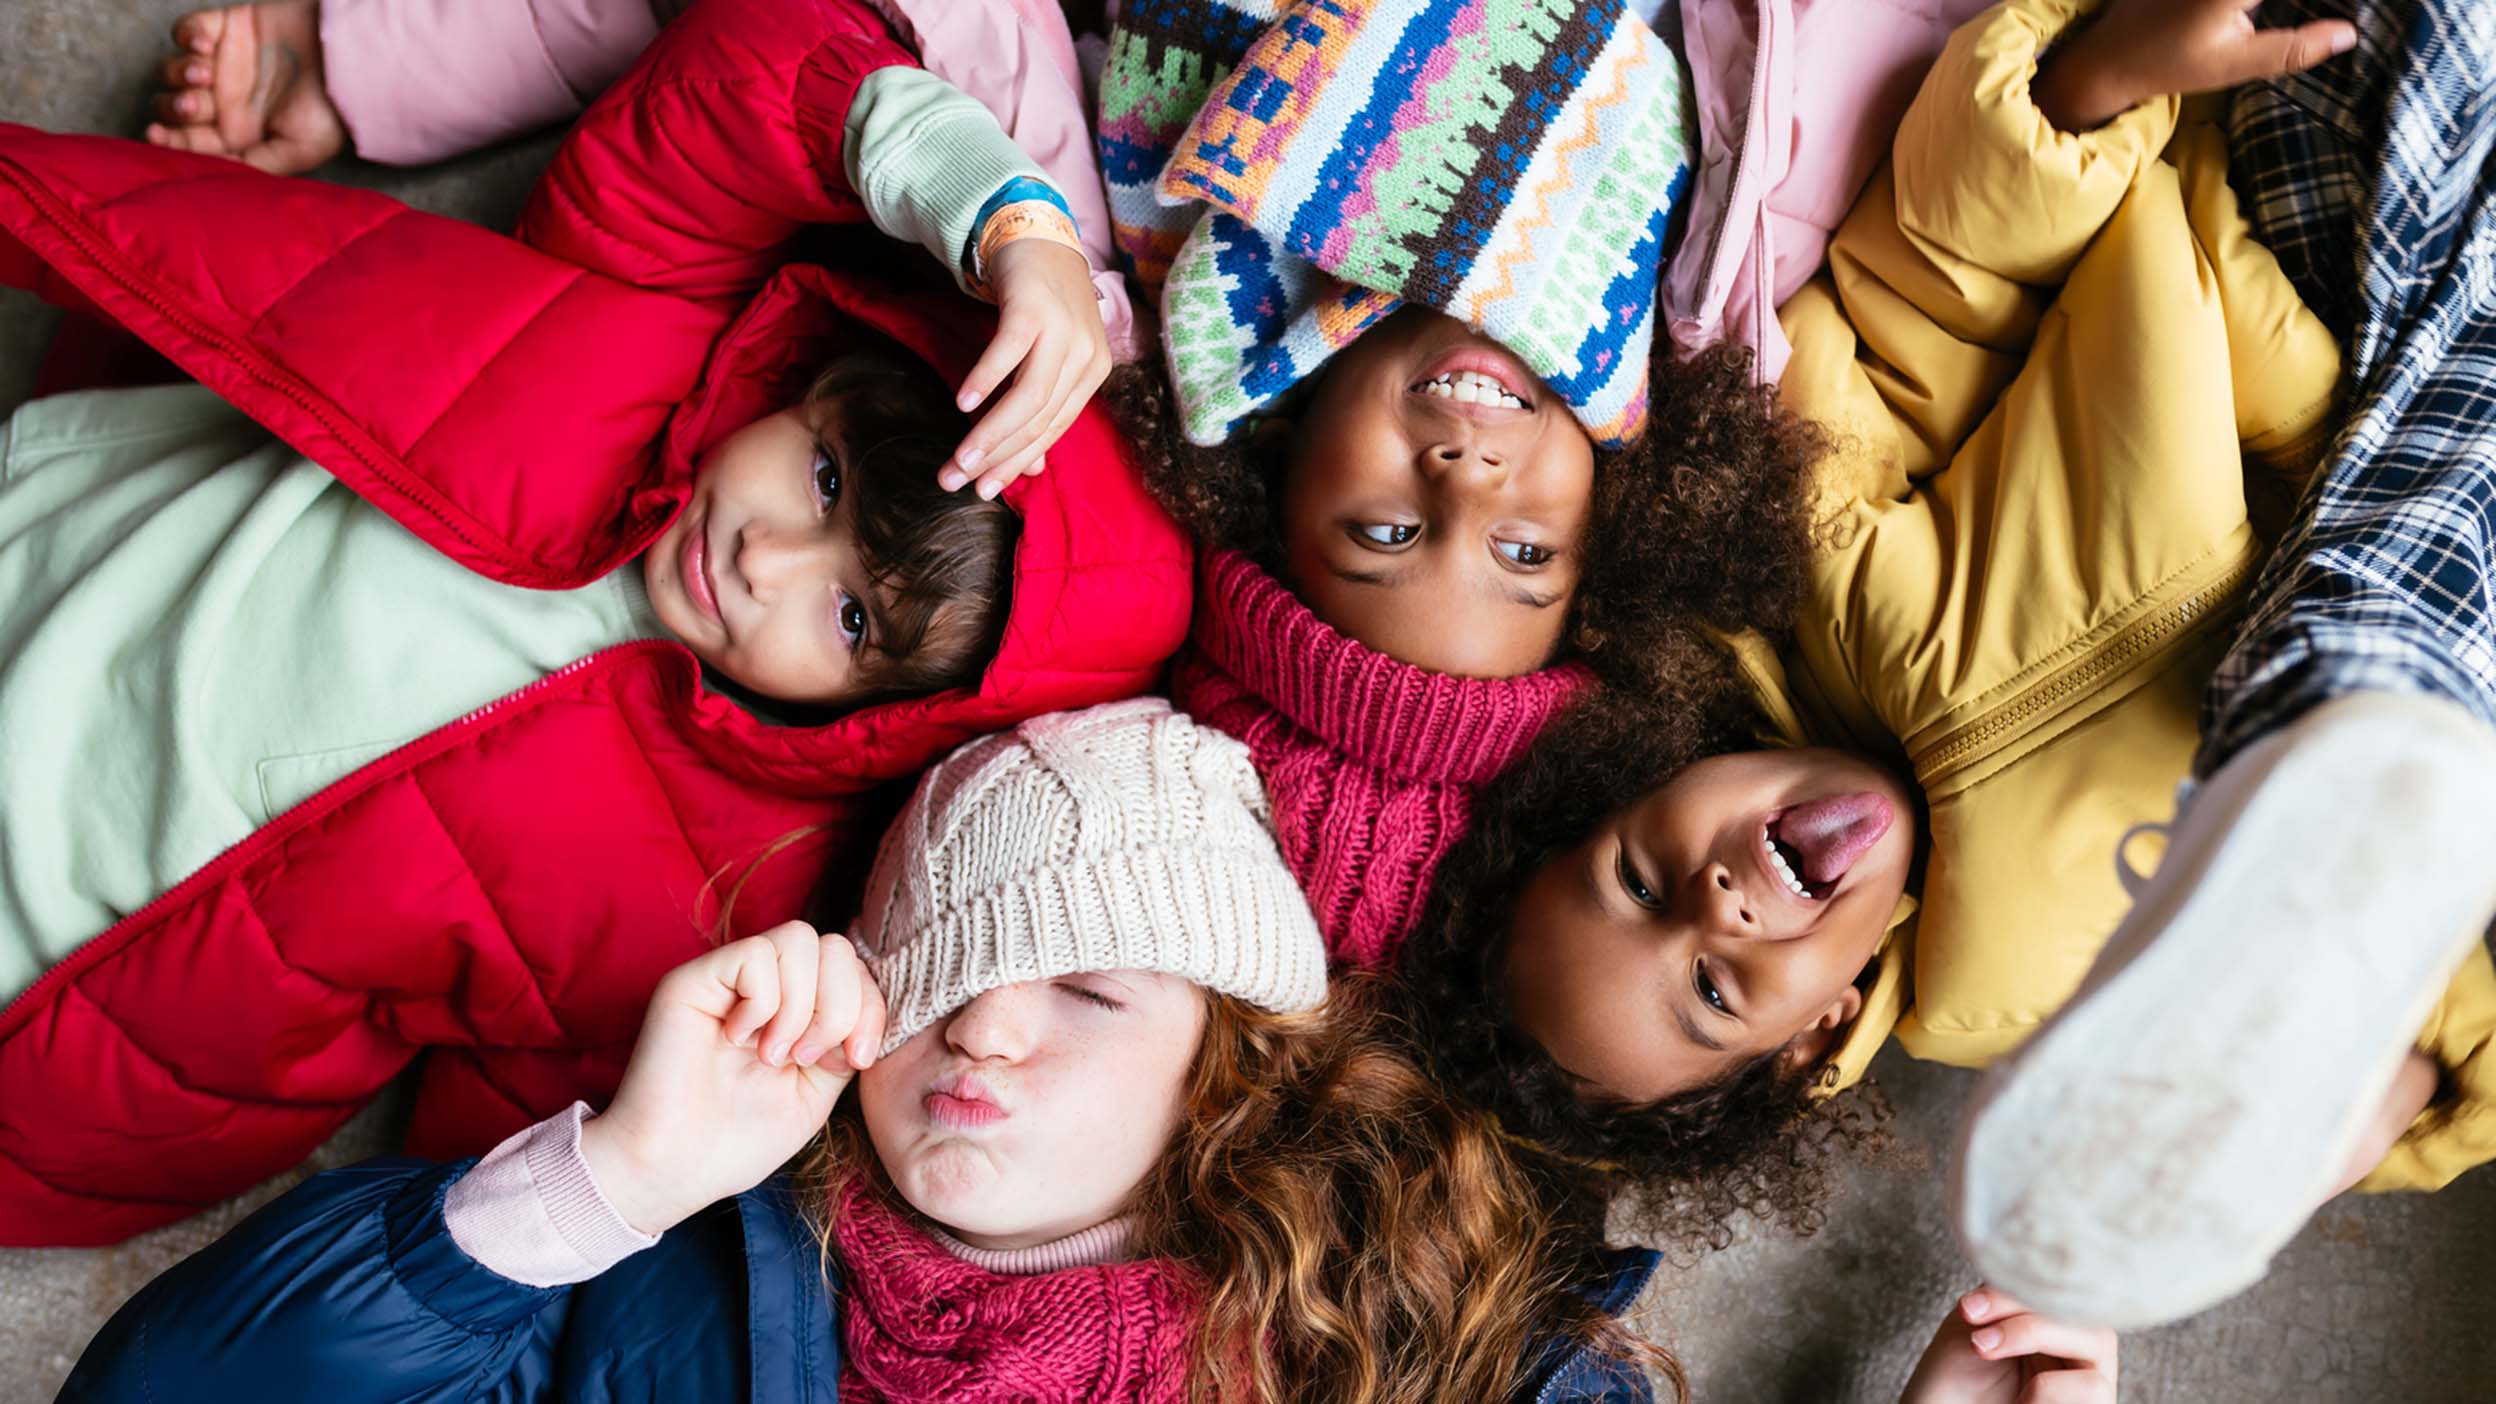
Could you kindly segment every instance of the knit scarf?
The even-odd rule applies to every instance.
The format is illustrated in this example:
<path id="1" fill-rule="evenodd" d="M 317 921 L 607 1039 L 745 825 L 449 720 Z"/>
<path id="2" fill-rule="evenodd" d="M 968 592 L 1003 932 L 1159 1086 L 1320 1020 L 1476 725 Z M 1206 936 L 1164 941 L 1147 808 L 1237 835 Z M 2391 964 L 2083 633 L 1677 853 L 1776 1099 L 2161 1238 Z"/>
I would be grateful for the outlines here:
<path id="1" fill-rule="evenodd" d="M 940 1400 L 955 1404 L 1173 1404 L 1183 1398 L 1200 1296 L 1190 1273 L 1167 1261 L 1145 1260 L 1016 1277 L 989 1271 L 952 1255 L 880 1195 L 854 1183 L 842 1192 L 833 1232 L 843 1270 L 841 1400 L 903 1404 Z"/>
<path id="2" fill-rule="evenodd" d="M 1172 698 L 1193 716 L 1246 742 L 1269 794 L 1280 851 L 1311 902 L 1332 959 L 1367 967 L 1387 965 L 1417 923 L 1439 862 L 1467 829 L 1477 791 L 1521 756 L 1547 724 L 1594 683 L 1583 665 L 1570 664 L 1511 679 L 1465 679 L 1420 669 L 1371 649 L 1325 624 L 1296 595 L 1242 554 L 1226 551 L 1207 556 L 1191 638 L 1173 670 Z"/>
<path id="3" fill-rule="evenodd" d="M 1215 444 L 1405 301 L 1460 319 L 1517 354 L 1607 447 L 1628 443 L 1643 427 L 1656 291 L 1671 211 L 1688 187 L 1690 142 L 1679 59 L 1619 0 L 1128 0 L 1113 36 L 1101 87 L 1100 141 L 1116 241 L 1142 281 L 1161 295 L 1166 353 L 1187 437 Z"/>

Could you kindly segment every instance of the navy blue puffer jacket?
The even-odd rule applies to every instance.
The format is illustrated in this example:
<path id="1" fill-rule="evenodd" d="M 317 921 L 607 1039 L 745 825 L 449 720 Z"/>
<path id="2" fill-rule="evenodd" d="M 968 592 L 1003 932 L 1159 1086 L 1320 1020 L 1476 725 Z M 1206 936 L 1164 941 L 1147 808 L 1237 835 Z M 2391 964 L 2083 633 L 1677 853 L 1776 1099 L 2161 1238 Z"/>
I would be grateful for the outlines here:
<path id="1" fill-rule="evenodd" d="M 474 1162 L 440 1165 L 400 1158 L 371 1161 L 311 1178 L 145 1288 L 118 1312 L 88 1348 L 59 1399 L 107 1404 L 221 1404 L 295 1399 L 332 1404 L 492 1401 L 497 1404 L 610 1404 L 659 1400 L 725 1404 L 834 1404 L 838 1397 L 838 1330 L 814 1235 L 780 1180 L 704 1211 L 591 1282 L 543 1290 L 508 1280 L 473 1261 L 448 1234 L 441 1209 L 447 1188 Z M 1588 1351 L 1554 1342 L 1543 1354 L 1524 1397 L 1542 1404 L 1651 1404 L 1645 1381 Z M 1596 1295 L 1609 1312 L 1624 1311 L 1654 1269 L 1654 1254 L 1624 1249 Z"/>

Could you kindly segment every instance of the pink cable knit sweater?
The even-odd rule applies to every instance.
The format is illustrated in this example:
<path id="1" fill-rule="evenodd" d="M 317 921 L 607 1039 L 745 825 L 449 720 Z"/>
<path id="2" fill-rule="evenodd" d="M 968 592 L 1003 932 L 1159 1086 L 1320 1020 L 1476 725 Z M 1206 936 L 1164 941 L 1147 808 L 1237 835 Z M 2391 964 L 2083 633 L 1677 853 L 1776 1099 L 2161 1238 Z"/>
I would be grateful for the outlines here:
<path id="1" fill-rule="evenodd" d="M 1199 1297 L 1189 1272 L 1166 1260 L 1141 1260 L 1022 1275 L 995 1272 L 962 1259 L 872 1193 L 854 1185 L 844 1196 L 833 1229 L 842 1262 L 842 1401 L 950 1401 L 954 1404 L 1103 1401 L 1107 1404 L 1172 1404 L 1184 1398 Z"/>
<path id="2" fill-rule="evenodd" d="M 1419 919 L 1436 866 L 1467 827 L 1474 793 L 1524 753 L 1539 731 L 1594 682 L 1589 671 L 1574 663 L 1511 679 L 1464 679 L 1426 671 L 1365 647 L 1324 623 L 1290 591 L 1243 555 L 1227 552 L 1207 557 L 1190 643 L 1175 665 L 1171 693 L 1181 709 L 1247 743 L 1270 795 L 1280 849 L 1311 902 L 1333 959 L 1365 967 L 1388 965 Z"/>

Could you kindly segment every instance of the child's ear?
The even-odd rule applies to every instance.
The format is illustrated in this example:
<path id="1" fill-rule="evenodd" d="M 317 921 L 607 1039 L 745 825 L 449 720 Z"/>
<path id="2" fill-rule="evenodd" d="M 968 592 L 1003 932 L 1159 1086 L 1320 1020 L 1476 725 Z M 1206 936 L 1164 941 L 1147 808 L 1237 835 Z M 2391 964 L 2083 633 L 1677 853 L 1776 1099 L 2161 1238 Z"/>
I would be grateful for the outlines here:
<path id="1" fill-rule="evenodd" d="M 1861 1011 L 1863 1003 L 1862 992 L 1852 984 L 1845 986 L 1813 1022 L 1787 1044 L 1784 1054 L 1791 1068 L 1813 1067 L 1823 1062 L 1834 1052 L 1845 1031 Z"/>

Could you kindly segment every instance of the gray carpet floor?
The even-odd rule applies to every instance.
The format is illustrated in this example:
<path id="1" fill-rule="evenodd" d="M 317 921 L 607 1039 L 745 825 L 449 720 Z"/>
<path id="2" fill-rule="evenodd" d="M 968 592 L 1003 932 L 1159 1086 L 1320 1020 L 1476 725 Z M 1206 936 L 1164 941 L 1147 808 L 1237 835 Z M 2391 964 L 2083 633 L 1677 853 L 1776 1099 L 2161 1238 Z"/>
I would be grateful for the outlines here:
<path id="1" fill-rule="evenodd" d="M 2475 1404 L 2496 1399 L 2496 1172 L 2478 1171 L 2442 1194 L 2346 1200 L 2326 1208 L 2257 1288 L 2194 1319 L 2126 1339 L 2122 1396 L 2129 1401 Z M 1973 1280 L 1942 1222 L 1943 1153 L 1973 1079 L 1958 1071 L 1914 1064 L 1892 1052 L 1874 1067 L 1896 1108 L 1897 1153 L 1849 1172 L 1824 1229 L 1808 1240 L 1746 1233 L 1733 1246 L 1666 1273 L 1640 1306 L 1639 1326 L 1686 1362 L 1701 1400 L 1804 1404 L 1893 1399 L 1936 1319 Z M 0 119 L 64 131 L 135 133 L 145 120 L 168 24 L 196 0 L 5 0 L 0 3 Z M 190 1221 L 106 1250 L 0 1250 L 0 1402 L 49 1399 L 95 1328 L 130 1293 L 297 1179 L 298 1171 Z M 342 162 L 324 177 L 385 190 L 417 206 L 498 226 L 507 223 L 552 143 L 544 139 L 415 173 Z M 50 313 L 22 295 L 0 291 L 0 413 L 22 401 L 53 323 Z M 387 1097 L 325 1145 L 307 1172 L 389 1150 L 396 1136 L 397 1106 Z"/>

